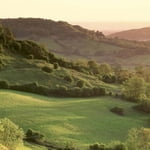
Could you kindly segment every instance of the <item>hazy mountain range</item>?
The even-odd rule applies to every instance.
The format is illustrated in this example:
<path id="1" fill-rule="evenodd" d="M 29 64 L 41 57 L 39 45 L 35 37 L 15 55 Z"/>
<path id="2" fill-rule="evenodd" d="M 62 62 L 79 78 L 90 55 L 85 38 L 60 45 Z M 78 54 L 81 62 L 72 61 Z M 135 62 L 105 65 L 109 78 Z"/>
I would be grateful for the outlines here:
<path id="1" fill-rule="evenodd" d="M 150 39 L 150 27 L 144 27 L 146 28 L 134 29 L 128 30 L 120 32 L 114 33 L 109 35 L 109 37 L 115 37 L 125 39 L 131 40 L 144 41 L 149 41 Z"/>

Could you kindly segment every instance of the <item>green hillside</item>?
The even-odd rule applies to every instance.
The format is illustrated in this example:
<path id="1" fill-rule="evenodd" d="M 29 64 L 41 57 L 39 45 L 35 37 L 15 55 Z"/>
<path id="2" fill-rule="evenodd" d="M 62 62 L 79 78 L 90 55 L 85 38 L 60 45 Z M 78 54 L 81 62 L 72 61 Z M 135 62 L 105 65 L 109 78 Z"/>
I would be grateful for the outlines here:
<path id="1" fill-rule="evenodd" d="M 132 106 L 136 105 L 133 103 L 122 101 L 122 100 L 109 97 L 85 98 L 58 98 L 50 97 L 50 98 L 32 94 L 4 90 L 0 90 L 0 107 L 1 111 L 0 118 L 7 117 L 24 129 L 25 131 L 29 128 L 31 128 L 45 134 L 47 139 L 50 141 L 62 143 L 72 143 L 78 147 L 85 146 L 92 143 L 99 142 L 109 142 L 112 140 L 123 140 L 126 138 L 128 130 L 131 128 L 149 127 L 148 120 L 150 116 L 145 114 L 139 113 L 133 110 Z M 115 106 L 123 107 L 125 111 L 125 116 L 119 116 L 110 112 L 110 108 Z"/>
<path id="2" fill-rule="evenodd" d="M 30 40 L 19 40 L 15 38 L 10 30 L 0 24 L 0 109 L 0 118 L 8 118 L 18 125 L 23 128 L 25 132 L 30 128 L 39 132 L 45 135 L 47 141 L 62 147 L 73 144 L 76 147 L 83 149 L 96 142 L 103 142 L 108 143 L 113 140 L 118 140 L 123 141 L 126 139 L 128 132 L 131 128 L 138 128 L 145 127 L 149 128 L 149 86 L 150 76 L 149 68 L 140 66 L 132 70 L 128 70 L 119 66 L 121 65 L 116 66 L 103 63 L 100 64 L 95 61 L 89 60 L 68 60 L 53 53 L 47 50 L 45 47 Z M 91 47 L 97 47 L 97 44 L 100 42 L 98 36 L 101 35 L 101 44 L 99 47 L 104 49 L 104 53 L 111 57 L 110 53 L 115 57 L 116 52 L 119 58 L 133 57 L 136 52 L 140 61 L 142 56 L 147 64 L 146 56 L 149 52 L 148 42 L 141 46 L 141 43 L 118 40 L 114 39 L 112 40 L 104 38 L 101 33 L 96 34 L 96 32 L 85 32 L 85 30 L 76 26 L 72 29 L 72 26 L 67 25 L 67 29 L 73 30 L 71 36 L 80 37 L 85 43 L 90 43 Z M 26 147 L 22 145 L 17 150 L 44 150 L 45 148 L 30 143 L 25 143 Z M 116 47 L 133 47 L 132 53 L 126 51 L 123 57 L 120 53 L 120 49 L 117 50 Z M 120 112 L 112 112 L 111 108 L 120 108 L 125 113 L 120 115 Z M 136 102 L 140 99 L 141 103 L 137 107 L 137 103 L 132 103 L 128 101 Z M 127 82 L 124 85 L 124 93 L 122 90 L 123 82 Z M 86 49 L 83 48 L 85 54 L 87 52 L 88 44 Z M 139 46 L 143 47 L 142 55 L 141 54 L 141 50 Z M 75 28 L 81 31 L 76 33 Z M 27 139 L 31 137 L 26 136 L 25 139 L 29 142 Z M 65 34 L 71 34 L 66 30 Z M 107 50 L 107 45 L 111 50 L 112 51 Z M 22 142 L 23 133 L 20 137 Z M 35 138 L 34 144 L 38 141 Z M 18 91 L 23 91 L 28 93 L 18 92 Z M 62 39 L 65 35 L 61 34 Z M 146 114 L 139 111 L 147 112 Z M 49 44 L 53 47 L 53 43 Z M 136 109 L 132 108 L 136 105 Z M 89 53 L 91 52 L 89 48 Z M 6 147 L 8 146 L 4 143 Z"/>
<path id="3" fill-rule="evenodd" d="M 115 84 L 110 84 L 102 81 L 100 73 L 99 65 L 92 61 L 76 62 L 78 61 L 69 61 L 61 57 L 59 57 L 49 52 L 42 46 L 31 41 L 25 40 L 24 41 L 16 40 L 11 32 L 6 28 L 0 26 L 0 49 L 1 47 L 0 56 L 0 81 L 4 81 L 9 85 L 1 88 L 13 89 L 47 95 L 68 96 L 73 96 L 77 97 L 84 96 L 92 96 L 104 95 L 106 92 L 119 90 L 118 86 L 114 83 Z M 106 74 L 112 70 L 108 67 L 108 71 L 106 70 Z M 88 63 L 91 63 L 91 67 L 90 67 Z M 106 67 L 107 70 L 107 64 Z"/>
<path id="4" fill-rule="evenodd" d="M 19 39 L 28 39 L 40 42 L 42 44 L 46 45 L 49 51 L 68 58 L 71 59 L 84 59 L 95 60 L 98 62 L 105 62 L 113 64 L 121 64 L 125 66 L 147 65 L 147 62 L 149 62 L 150 52 L 150 42 L 138 42 L 118 39 L 116 38 L 108 38 L 104 36 L 101 32 L 88 30 L 77 25 L 72 25 L 66 22 L 60 21 L 56 22 L 52 20 L 37 19 L 31 18 L 24 19 L 23 17 L 18 19 L 1 19 L 0 22 L 5 26 L 11 29 L 16 37 Z M 139 37 L 141 36 L 136 36 Z"/>

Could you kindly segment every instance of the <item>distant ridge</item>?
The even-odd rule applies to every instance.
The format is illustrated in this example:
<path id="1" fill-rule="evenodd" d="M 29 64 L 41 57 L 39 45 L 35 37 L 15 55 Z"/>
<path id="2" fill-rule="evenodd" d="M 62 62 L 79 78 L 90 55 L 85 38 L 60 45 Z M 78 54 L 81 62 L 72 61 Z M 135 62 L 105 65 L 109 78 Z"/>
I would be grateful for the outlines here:
<path id="1" fill-rule="evenodd" d="M 0 19 L 0 23 L 9 28 L 14 34 L 17 38 L 22 38 L 26 37 L 35 39 L 41 37 L 39 36 L 49 37 L 53 37 L 68 38 L 87 37 L 91 38 L 98 37 L 96 38 L 104 37 L 104 34 L 101 32 L 97 31 L 97 32 L 80 27 L 82 26 L 76 25 L 72 25 L 64 21 L 54 21 L 49 19 L 33 18 L 18 18 L 16 19 Z"/>
<path id="2" fill-rule="evenodd" d="M 144 27 L 146 28 L 135 29 L 127 30 L 115 33 L 109 35 L 108 37 L 113 37 L 113 38 L 115 37 L 123 39 L 131 40 L 144 41 L 150 41 L 150 27 Z"/>
<path id="3" fill-rule="evenodd" d="M 107 63 L 111 64 L 116 65 L 120 64 L 124 66 L 129 66 L 146 65 L 150 64 L 150 42 L 142 42 L 126 40 L 104 36 L 103 32 L 97 31 L 89 30 L 78 25 L 72 25 L 64 21 L 56 21 L 37 18 L 20 18 L 16 19 L 0 19 L 0 24 L 10 29 L 18 40 L 26 40 L 24 39 L 35 41 L 41 44 L 46 46 L 49 51 L 54 53 L 60 56 L 66 57 L 70 59 L 83 60 L 85 59 L 90 60 L 94 60 L 100 63 Z M 141 37 L 138 34 L 137 37 Z"/>

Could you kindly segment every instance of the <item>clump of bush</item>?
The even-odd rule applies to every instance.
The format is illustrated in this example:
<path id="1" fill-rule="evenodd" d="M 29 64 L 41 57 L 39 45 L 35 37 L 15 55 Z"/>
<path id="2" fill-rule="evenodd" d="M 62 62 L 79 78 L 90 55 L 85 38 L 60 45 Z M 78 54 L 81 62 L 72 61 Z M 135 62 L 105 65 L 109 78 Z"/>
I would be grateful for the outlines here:
<path id="1" fill-rule="evenodd" d="M 52 93 L 54 94 L 52 95 L 59 96 L 63 97 L 68 95 L 68 88 L 66 86 L 62 85 L 57 85 L 57 87 L 55 89 L 51 90 L 51 94 Z"/>
<path id="2" fill-rule="evenodd" d="M 89 150 L 127 150 L 127 148 L 125 144 L 121 143 L 118 143 L 114 144 L 94 144 L 89 146 Z"/>
<path id="3" fill-rule="evenodd" d="M 106 94 L 106 92 L 105 88 L 99 87 L 91 87 L 93 88 L 89 87 L 85 87 L 81 88 L 79 87 L 76 87 L 68 89 L 67 96 L 76 97 L 85 97 L 98 96 L 102 96 Z"/>
<path id="4" fill-rule="evenodd" d="M 59 68 L 59 64 L 58 63 L 54 63 L 53 65 L 54 69 L 58 69 Z"/>
<path id="5" fill-rule="evenodd" d="M 85 86 L 85 82 L 82 80 L 78 80 L 76 86 L 82 88 Z"/>
<path id="6" fill-rule="evenodd" d="M 4 52 L 3 51 L 3 47 L 0 43 L 0 53 Z"/>
<path id="7" fill-rule="evenodd" d="M 70 75 L 66 75 L 64 78 L 64 80 L 66 80 L 68 82 L 72 82 L 73 80 L 73 79 Z"/>
<path id="8" fill-rule="evenodd" d="M 6 81 L 0 81 L 0 88 L 3 89 L 8 89 L 9 87 L 9 83 Z"/>
<path id="9" fill-rule="evenodd" d="M 5 65 L 5 64 L 1 58 L 0 61 L 0 70 L 2 70 L 4 65 Z"/>
<path id="10" fill-rule="evenodd" d="M 102 87 L 93 87 L 93 95 L 95 96 L 99 96 L 102 95 L 100 96 L 106 95 L 106 89 Z"/>
<path id="11" fill-rule="evenodd" d="M 3 65 L 4 64 L 1 58 L 0 60 L 0 64 Z"/>
<path id="12" fill-rule="evenodd" d="M 34 55 L 31 54 L 27 56 L 27 59 L 34 59 Z"/>
<path id="13" fill-rule="evenodd" d="M 61 150 L 78 150 L 78 149 L 72 146 L 66 145 L 66 147 Z"/>
<path id="14" fill-rule="evenodd" d="M 19 53 L 27 57 L 28 55 L 32 55 L 35 57 L 33 58 L 40 59 L 44 59 L 45 61 L 45 56 L 49 55 L 48 54 L 47 50 L 42 46 L 32 41 L 26 40 L 27 41 L 23 40 L 25 41 L 17 41 L 17 43 L 19 43 L 21 47 L 20 49 L 22 49 L 18 52 L 21 52 Z"/>
<path id="15" fill-rule="evenodd" d="M 42 70 L 45 72 L 49 73 L 53 72 L 53 69 L 47 66 L 42 67 Z"/>
<path id="16" fill-rule="evenodd" d="M 118 107 L 114 107 L 110 109 L 110 111 L 116 114 L 123 116 L 124 115 L 124 111 L 123 108 Z"/>
<path id="17" fill-rule="evenodd" d="M 106 82 L 107 83 L 115 83 L 116 81 L 116 76 L 115 75 L 107 74 L 102 76 L 102 81 Z"/>
<path id="18" fill-rule="evenodd" d="M 22 91 L 29 92 L 36 93 L 38 87 L 38 83 L 36 82 L 32 82 L 34 83 L 30 83 L 21 85 L 14 85 L 10 86 L 10 89 Z"/>
<path id="19" fill-rule="evenodd" d="M 137 110 L 142 111 L 148 113 L 150 113 L 150 99 L 146 99 L 144 100 L 143 100 L 136 106 L 135 107 Z"/>
<path id="20" fill-rule="evenodd" d="M 11 84 L 10 89 L 15 90 L 21 91 L 34 93 L 47 96 L 53 96 L 53 90 L 47 87 L 47 86 L 40 85 L 39 86 L 37 82 L 32 82 L 34 83 L 30 83 L 21 85 L 12 85 Z"/>
<path id="21" fill-rule="evenodd" d="M 0 66 L 0 72 L 3 68 L 3 65 L 1 63 Z"/>
<path id="22" fill-rule="evenodd" d="M 21 85 L 11 85 L 7 86 L 7 88 L 14 90 L 16 90 L 21 91 L 34 93 L 47 96 L 58 96 L 65 97 L 63 96 L 78 97 L 85 97 L 98 96 L 102 96 L 106 94 L 106 92 L 105 88 L 101 87 L 84 87 L 82 88 L 78 87 L 68 88 L 67 86 L 63 85 L 58 85 L 54 88 L 55 87 L 51 88 L 46 86 L 40 85 L 36 82 L 32 82 L 34 83 L 30 83 Z M 4 88 L 4 86 L 2 86 L 3 90 Z M 6 85 L 5 87 L 6 89 Z"/>
<path id="23" fill-rule="evenodd" d="M 113 96 L 113 92 L 111 91 L 109 91 L 108 94 L 109 96 Z"/>
<path id="24" fill-rule="evenodd" d="M 44 139 L 44 135 L 38 132 L 31 129 L 28 129 L 25 136 L 25 139 L 30 142 L 37 142 L 45 140 Z"/>

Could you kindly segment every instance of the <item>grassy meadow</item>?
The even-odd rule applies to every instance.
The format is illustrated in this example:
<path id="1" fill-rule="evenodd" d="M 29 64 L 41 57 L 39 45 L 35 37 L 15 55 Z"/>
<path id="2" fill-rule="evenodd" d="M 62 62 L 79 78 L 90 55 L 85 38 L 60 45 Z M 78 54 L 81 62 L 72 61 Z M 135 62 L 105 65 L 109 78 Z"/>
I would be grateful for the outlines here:
<path id="1" fill-rule="evenodd" d="M 126 137 L 129 129 L 136 127 L 136 128 L 145 127 L 149 127 L 149 119 L 150 115 L 134 111 L 131 107 L 136 104 L 110 97 L 81 98 L 63 98 L 47 97 L 21 92 L 5 90 L 0 90 L 0 118 L 6 117 L 10 119 L 24 129 L 25 132 L 29 128 L 31 128 L 45 134 L 46 138 L 50 141 L 61 143 L 72 143 L 78 147 L 84 147 L 89 144 L 97 142 L 109 142 L 112 140 L 119 140 L 123 141 Z M 110 112 L 110 109 L 115 106 L 118 106 L 124 108 L 125 116 L 120 116 Z"/>

